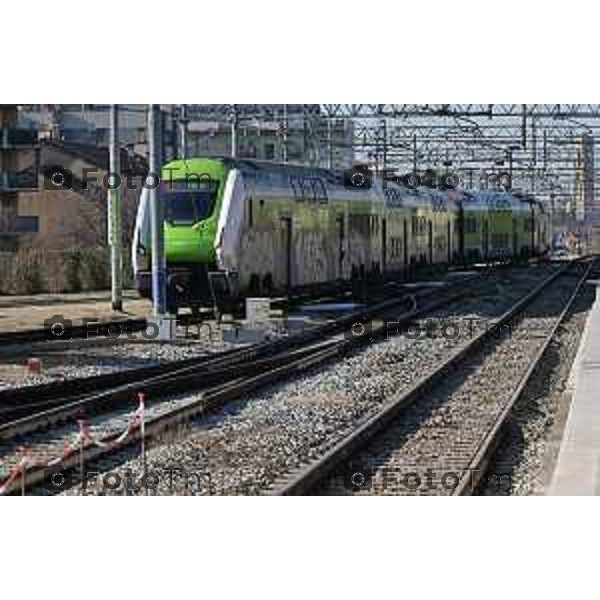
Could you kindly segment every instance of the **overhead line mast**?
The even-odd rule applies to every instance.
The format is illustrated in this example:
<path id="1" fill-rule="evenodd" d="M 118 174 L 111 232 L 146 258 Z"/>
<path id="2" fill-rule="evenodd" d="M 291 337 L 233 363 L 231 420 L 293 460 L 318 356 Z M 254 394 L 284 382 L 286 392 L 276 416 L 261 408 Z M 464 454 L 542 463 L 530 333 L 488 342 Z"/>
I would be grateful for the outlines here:
<path id="1" fill-rule="evenodd" d="M 112 182 L 108 190 L 108 238 L 111 256 L 111 294 L 112 310 L 121 312 L 123 308 L 122 297 L 123 243 L 122 220 L 122 196 L 120 187 L 121 171 L 120 150 L 118 132 L 118 104 L 112 104 L 110 111 L 110 141 L 109 158 L 111 178 Z"/>

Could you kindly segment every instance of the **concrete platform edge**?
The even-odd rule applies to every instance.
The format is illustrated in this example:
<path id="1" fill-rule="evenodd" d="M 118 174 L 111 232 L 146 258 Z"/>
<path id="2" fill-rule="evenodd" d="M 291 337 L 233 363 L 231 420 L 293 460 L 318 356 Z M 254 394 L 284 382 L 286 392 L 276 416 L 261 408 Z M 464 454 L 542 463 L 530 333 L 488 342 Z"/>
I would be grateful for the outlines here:
<path id="1" fill-rule="evenodd" d="M 545 495 L 552 496 L 589 496 L 600 495 L 600 287 L 596 286 L 596 298 L 587 319 L 579 348 L 569 378 L 568 386 L 573 392 L 571 404 L 551 485 Z"/>

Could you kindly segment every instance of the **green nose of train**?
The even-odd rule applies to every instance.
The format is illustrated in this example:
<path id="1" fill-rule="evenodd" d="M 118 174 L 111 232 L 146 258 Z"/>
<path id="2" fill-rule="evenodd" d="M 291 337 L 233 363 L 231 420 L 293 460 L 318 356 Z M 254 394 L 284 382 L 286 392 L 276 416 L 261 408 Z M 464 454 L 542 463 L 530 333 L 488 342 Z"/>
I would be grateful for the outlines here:
<path id="1" fill-rule="evenodd" d="M 186 161 L 177 161 L 164 166 L 162 174 L 161 198 L 165 213 L 165 250 L 166 258 L 169 263 L 214 263 L 215 257 L 214 242 L 218 217 L 226 175 L 226 170 L 218 162 L 197 159 Z"/>
<path id="2" fill-rule="evenodd" d="M 209 263 L 215 260 L 213 243 L 214 237 L 214 228 L 210 226 L 210 223 L 205 222 L 186 225 L 187 226 L 179 225 L 166 224 L 165 229 L 165 253 L 167 261 L 171 263 L 200 263 L 205 262 Z"/>

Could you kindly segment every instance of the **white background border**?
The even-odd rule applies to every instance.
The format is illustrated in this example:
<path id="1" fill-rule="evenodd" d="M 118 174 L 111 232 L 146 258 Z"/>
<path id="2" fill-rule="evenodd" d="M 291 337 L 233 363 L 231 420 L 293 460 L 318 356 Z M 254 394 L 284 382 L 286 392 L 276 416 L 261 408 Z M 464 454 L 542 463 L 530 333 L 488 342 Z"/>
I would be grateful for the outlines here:
<path id="1" fill-rule="evenodd" d="M 599 100 L 595 49 L 597 22 L 589 3 L 457 2 L 398 3 L 330 2 L 222 2 L 208 3 L 108 2 L 4 2 L 0 10 L 2 63 L 0 94 L 3 102 L 138 102 L 174 103 L 387 101 L 418 102 L 585 102 Z M 0 569 L 3 597 L 100 598 L 308 598 L 432 596 L 494 598 L 588 597 L 594 592 L 599 514 L 597 500 L 556 498 L 455 500 L 326 498 L 284 499 L 10 499 L 0 499 Z"/>

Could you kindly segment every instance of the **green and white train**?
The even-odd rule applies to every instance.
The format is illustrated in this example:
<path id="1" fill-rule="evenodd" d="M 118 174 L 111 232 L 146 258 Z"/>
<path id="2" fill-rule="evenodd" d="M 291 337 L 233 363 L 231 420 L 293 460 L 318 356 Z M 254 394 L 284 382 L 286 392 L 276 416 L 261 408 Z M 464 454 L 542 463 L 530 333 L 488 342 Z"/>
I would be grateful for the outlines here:
<path id="1" fill-rule="evenodd" d="M 197 308 L 212 304 L 215 284 L 232 296 L 284 294 L 304 288 L 316 288 L 341 281 L 375 279 L 391 276 L 407 277 L 420 265 L 451 265 L 526 259 L 546 253 L 549 248 L 548 218 L 540 204 L 502 191 L 461 192 L 420 189 L 415 191 L 389 181 L 385 190 L 379 181 L 369 190 L 346 190 L 342 172 L 232 158 L 199 158 L 173 162 L 164 166 L 159 199 L 163 203 L 168 307 L 171 313 L 182 307 Z M 142 296 L 151 297 L 149 191 L 143 190 L 134 231 L 133 262 L 137 286 Z"/>

